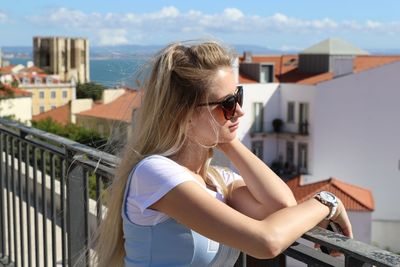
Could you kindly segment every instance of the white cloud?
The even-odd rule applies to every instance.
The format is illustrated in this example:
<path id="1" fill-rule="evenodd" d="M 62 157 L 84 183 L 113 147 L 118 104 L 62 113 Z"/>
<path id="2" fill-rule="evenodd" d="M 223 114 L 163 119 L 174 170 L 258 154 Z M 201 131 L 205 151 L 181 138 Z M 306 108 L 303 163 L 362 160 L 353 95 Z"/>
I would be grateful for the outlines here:
<path id="1" fill-rule="evenodd" d="M 231 35 L 236 34 L 237 38 L 246 37 L 250 35 L 257 36 L 267 36 L 273 34 L 286 34 L 300 36 L 315 36 L 315 34 L 333 35 L 338 36 L 341 32 L 352 33 L 366 32 L 371 33 L 375 31 L 381 34 L 400 32 L 400 21 L 394 21 L 389 23 L 371 20 L 363 22 L 351 20 L 336 21 L 330 18 L 312 19 L 301 19 L 281 13 L 276 13 L 269 16 L 252 15 L 243 13 L 239 8 L 227 8 L 218 13 L 206 13 L 196 10 L 190 10 L 186 12 L 182 12 L 173 6 L 168 6 L 150 13 L 136 13 L 132 12 L 118 13 L 91 13 L 65 8 L 60 8 L 28 18 L 30 22 L 43 26 L 51 25 L 55 27 L 64 28 L 82 35 L 88 35 L 94 43 L 105 44 L 112 44 L 133 43 L 139 40 L 144 42 L 153 43 L 163 37 L 171 39 L 184 39 L 188 37 L 209 35 L 216 36 Z M 0 23 L 2 16 L 7 16 L 0 12 Z"/>
<path id="2" fill-rule="evenodd" d="M 127 34 L 127 30 L 123 29 L 101 29 L 98 31 L 99 45 L 116 45 L 127 44 L 128 40 L 126 36 Z"/>
<path id="3" fill-rule="evenodd" d="M 0 12 L 0 23 L 3 23 L 7 21 L 8 19 L 8 15 L 5 13 L 1 11 Z"/>
<path id="4" fill-rule="evenodd" d="M 380 22 L 369 20 L 367 20 L 366 24 L 366 28 L 374 30 L 372 29 L 375 29 L 379 28 L 383 26 L 384 25 Z"/>

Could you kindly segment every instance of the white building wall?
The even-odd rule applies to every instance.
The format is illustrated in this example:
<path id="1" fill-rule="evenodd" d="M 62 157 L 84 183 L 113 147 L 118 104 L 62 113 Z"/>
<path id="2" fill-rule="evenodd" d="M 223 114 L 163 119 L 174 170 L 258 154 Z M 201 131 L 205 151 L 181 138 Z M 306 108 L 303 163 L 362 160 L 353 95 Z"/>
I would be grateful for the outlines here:
<path id="1" fill-rule="evenodd" d="M 276 118 L 280 117 L 280 100 L 279 84 L 275 83 L 268 83 L 264 84 L 244 84 L 244 98 L 243 109 L 245 114 L 241 119 L 238 136 L 247 147 L 251 149 L 252 141 L 259 140 L 263 140 L 263 154 L 265 162 L 269 162 L 276 157 L 276 138 L 272 133 L 263 138 L 259 137 L 251 137 L 253 123 L 255 115 L 254 112 L 254 103 L 263 103 L 263 132 L 272 132 L 272 121 Z"/>
<path id="2" fill-rule="evenodd" d="M 397 227 L 400 228 L 400 209 L 398 205 L 400 201 L 400 125 L 397 118 L 400 113 L 399 101 L 400 97 L 400 61 L 356 74 L 345 76 L 317 85 L 313 127 L 314 143 L 314 162 L 312 172 L 313 176 L 322 177 L 334 176 L 347 182 L 371 189 L 375 200 L 376 209 L 372 216 L 375 221 L 381 221 L 377 227 L 382 229 L 373 228 L 373 244 L 387 244 L 388 240 L 380 232 L 388 233 L 389 228 L 383 226 L 387 220 L 397 222 Z M 400 240 L 397 236 L 397 244 L 393 249 L 400 251 Z"/>
<path id="3" fill-rule="evenodd" d="M 237 135 L 240 140 L 249 148 L 251 149 L 252 141 L 257 140 L 263 140 L 263 149 L 264 161 L 268 163 L 274 159 L 276 154 L 276 137 L 272 134 L 270 134 L 265 137 L 252 137 L 251 134 L 254 117 L 254 103 L 261 102 L 264 108 L 263 119 L 264 132 L 272 132 L 272 120 L 276 118 L 280 117 L 280 107 L 279 84 L 275 83 L 270 83 L 262 84 L 258 83 L 256 84 L 243 84 L 244 96 L 243 110 L 245 114 L 241 117 Z M 214 164 L 233 167 L 216 149 L 215 151 L 214 160 Z"/>
<path id="4" fill-rule="evenodd" d="M 314 119 L 315 107 L 315 86 L 311 85 L 289 84 L 280 84 L 281 92 L 280 117 L 284 123 L 283 131 L 285 134 L 280 134 L 279 149 L 279 154 L 285 162 L 286 160 L 286 144 L 288 140 L 294 143 L 294 163 L 296 166 L 298 159 L 298 147 L 299 143 L 303 143 L 307 144 L 308 154 L 308 170 L 312 170 L 313 158 L 313 145 L 314 147 L 313 138 Z M 308 135 L 286 134 L 289 133 L 299 133 L 300 112 L 299 111 L 300 103 L 307 103 L 309 107 L 308 120 Z M 287 122 L 288 102 L 295 102 L 294 122 L 292 123 Z"/>
<path id="5" fill-rule="evenodd" d="M 32 98 L 30 97 L 18 97 L 14 98 L 4 99 L 0 100 L 0 116 L 14 116 L 15 120 L 19 120 L 20 122 L 27 123 L 29 126 L 32 119 Z"/>

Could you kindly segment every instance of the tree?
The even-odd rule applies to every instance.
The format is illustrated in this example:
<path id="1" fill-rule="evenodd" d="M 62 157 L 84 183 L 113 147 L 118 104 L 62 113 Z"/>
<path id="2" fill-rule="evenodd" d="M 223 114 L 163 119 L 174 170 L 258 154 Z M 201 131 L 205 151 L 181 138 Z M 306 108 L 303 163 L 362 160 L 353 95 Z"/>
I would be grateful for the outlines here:
<path id="1" fill-rule="evenodd" d="M 52 133 L 57 135 L 62 136 L 75 141 L 79 143 L 83 144 L 99 149 L 101 149 L 107 142 L 106 138 L 101 136 L 99 133 L 91 129 L 90 130 L 75 124 L 70 123 L 65 126 L 52 120 L 51 118 L 47 118 L 42 120 L 36 121 L 32 121 L 32 126 L 41 130 Z"/>
<path id="2" fill-rule="evenodd" d="M 88 82 L 90 83 L 78 83 L 76 87 L 76 96 L 78 99 L 83 98 L 92 98 L 94 101 L 102 99 L 103 91 L 107 88 L 103 85 L 92 82 Z"/>

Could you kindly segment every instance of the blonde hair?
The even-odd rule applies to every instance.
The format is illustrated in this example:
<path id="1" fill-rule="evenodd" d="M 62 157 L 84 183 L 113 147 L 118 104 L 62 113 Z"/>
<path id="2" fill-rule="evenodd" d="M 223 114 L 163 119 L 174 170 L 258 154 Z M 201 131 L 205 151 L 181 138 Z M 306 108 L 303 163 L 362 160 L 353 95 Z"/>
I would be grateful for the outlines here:
<path id="1" fill-rule="evenodd" d="M 134 166 L 141 160 L 147 156 L 155 154 L 166 156 L 172 156 L 179 152 L 186 140 L 189 120 L 196 111 L 196 106 L 207 98 L 210 84 L 218 69 L 232 66 L 232 53 L 216 42 L 209 42 L 185 44 L 175 43 L 169 45 L 158 53 L 153 59 L 151 72 L 147 80 L 143 85 L 144 95 L 141 107 L 138 112 L 133 132 L 125 147 L 112 185 L 108 188 L 107 213 L 99 227 L 95 241 L 95 260 L 99 266 L 124 266 L 124 259 L 125 255 L 121 214 L 123 199 L 128 177 Z M 210 161 L 213 149 L 209 149 L 209 159 L 204 163 L 200 173 L 206 181 L 209 174 L 216 179 L 223 189 L 227 192 L 222 180 L 210 166 Z"/>

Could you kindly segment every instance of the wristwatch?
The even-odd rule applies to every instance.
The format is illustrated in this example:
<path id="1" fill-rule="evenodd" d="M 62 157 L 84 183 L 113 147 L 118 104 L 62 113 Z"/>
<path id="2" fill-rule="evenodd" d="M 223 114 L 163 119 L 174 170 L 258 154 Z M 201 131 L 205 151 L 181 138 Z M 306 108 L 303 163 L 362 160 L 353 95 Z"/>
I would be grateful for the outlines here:
<path id="1" fill-rule="evenodd" d="M 338 205 L 338 201 L 337 197 L 333 194 L 329 192 L 325 191 L 321 191 L 314 196 L 314 198 L 321 202 L 323 204 L 329 207 L 330 211 L 330 212 L 326 218 L 325 219 L 325 220 L 329 220 L 335 215 Z"/>

